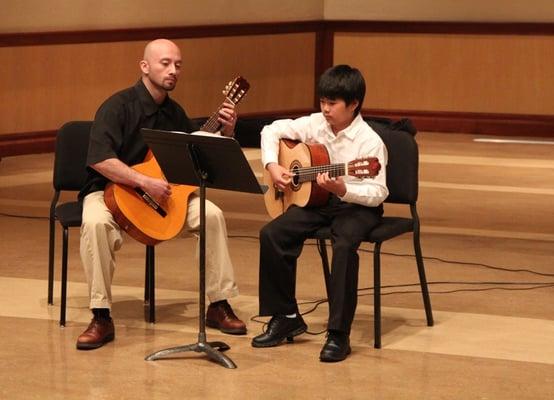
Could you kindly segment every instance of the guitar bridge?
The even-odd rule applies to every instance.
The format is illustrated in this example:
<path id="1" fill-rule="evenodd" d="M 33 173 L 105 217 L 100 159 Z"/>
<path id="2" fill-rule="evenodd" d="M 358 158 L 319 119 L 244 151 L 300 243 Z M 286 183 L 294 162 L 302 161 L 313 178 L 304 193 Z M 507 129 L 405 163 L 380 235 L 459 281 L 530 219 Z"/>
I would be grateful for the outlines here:
<path id="1" fill-rule="evenodd" d="M 279 189 L 275 184 L 274 187 L 274 200 L 280 200 L 284 198 L 284 192 Z"/>
<path id="2" fill-rule="evenodd" d="M 158 213 L 161 216 L 165 218 L 167 216 L 167 212 L 161 207 L 159 203 L 154 200 L 151 196 L 140 188 L 134 188 L 135 192 L 143 199 L 145 203 Z"/>

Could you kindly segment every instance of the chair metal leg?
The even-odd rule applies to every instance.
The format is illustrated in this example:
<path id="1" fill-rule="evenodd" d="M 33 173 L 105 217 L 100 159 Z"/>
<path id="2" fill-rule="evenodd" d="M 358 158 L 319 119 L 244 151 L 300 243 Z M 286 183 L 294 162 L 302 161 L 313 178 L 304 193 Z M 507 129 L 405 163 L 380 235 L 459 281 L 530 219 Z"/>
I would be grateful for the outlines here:
<path id="1" fill-rule="evenodd" d="M 55 243 L 55 209 L 60 195 L 59 191 L 56 191 L 53 198 L 50 206 L 49 225 L 49 239 L 48 280 L 48 286 L 47 301 L 49 305 L 53 304 L 54 263 Z"/>
<path id="2" fill-rule="evenodd" d="M 330 282 L 330 270 L 327 250 L 326 245 L 326 241 L 323 239 L 318 239 L 317 242 L 318 249 L 321 257 L 324 276 L 325 286 L 328 299 L 329 298 Z"/>
<path id="3" fill-rule="evenodd" d="M 150 266 L 149 262 L 150 258 L 149 259 L 150 249 L 151 246 L 146 245 L 145 260 L 145 268 L 144 289 L 144 305 L 149 304 L 149 299 L 150 291 L 149 287 L 150 281 L 149 276 L 150 278 Z"/>
<path id="4" fill-rule="evenodd" d="M 155 250 L 154 246 L 147 246 L 147 269 L 148 293 L 149 315 L 149 323 L 155 323 Z"/>
<path id="5" fill-rule="evenodd" d="M 426 277 L 420 242 L 419 229 L 414 231 L 413 239 L 417 265 L 420 283 L 424 305 L 426 314 L 427 324 L 429 326 L 434 326 L 434 321 L 432 313 L 432 309 L 430 299 Z"/>
<path id="6" fill-rule="evenodd" d="M 67 286 L 67 279 L 68 257 L 68 227 L 64 227 L 63 232 L 63 238 L 62 261 L 61 289 L 60 319 L 59 324 L 64 327 L 66 323 L 66 308 Z"/>
<path id="7" fill-rule="evenodd" d="M 374 347 L 379 349 L 381 346 L 381 289 L 380 266 L 380 251 L 381 243 L 376 241 L 374 248 L 374 284 L 373 282 L 374 290 Z"/>
<path id="8" fill-rule="evenodd" d="M 52 219 L 50 219 L 49 236 L 49 243 L 48 276 L 48 286 L 47 301 L 49 305 L 53 305 L 53 298 L 54 266 L 54 257 L 55 235 L 55 221 Z"/>

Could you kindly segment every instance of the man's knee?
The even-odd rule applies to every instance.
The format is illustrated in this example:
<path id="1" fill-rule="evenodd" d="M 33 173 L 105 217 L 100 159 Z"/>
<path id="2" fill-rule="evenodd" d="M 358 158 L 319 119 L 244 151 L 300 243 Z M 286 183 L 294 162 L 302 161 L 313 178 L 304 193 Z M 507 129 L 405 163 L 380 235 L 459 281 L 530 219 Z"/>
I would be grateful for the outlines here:
<path id="1" fill-rule="evenodd" d="M 225 222 L 223 211 L 218 207 L 212 203 L 206 203 L 206 223 L 209 224 L 220 224 Z"/>

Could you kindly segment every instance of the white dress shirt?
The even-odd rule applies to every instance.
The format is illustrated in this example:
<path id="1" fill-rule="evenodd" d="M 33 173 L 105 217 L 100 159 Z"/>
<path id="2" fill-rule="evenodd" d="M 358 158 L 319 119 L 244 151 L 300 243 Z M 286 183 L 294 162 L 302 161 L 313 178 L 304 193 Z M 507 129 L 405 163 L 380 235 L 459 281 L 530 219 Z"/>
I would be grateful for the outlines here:
<path id="1" fill-rule="evenodd" d="M 359 113 L 348 127 L 334 135 L 329 124 L 321 113 L 315 113 L 295 120 L 289 119 L 277 120 L 263 128 L 261 135 L 262 162 L 264 167 L 273 162 L 278 163 L 279 140 L 283 138 L 301 141 L 308 144 L 319 143 L 325 145 L 329 153 L 330 163 L 346 163 L 362 157 L 377 157 L 381 165 L 381 169 L 377 177 L 361 179 L 351 176 L 343 176 L 346 186 L 346 194 L 339 198 L 344 201 L 372 207 L 376 207 L 384 201 L 388 195 L 386 180 L 387 150 L 379 135 L 367 124 Z"/>

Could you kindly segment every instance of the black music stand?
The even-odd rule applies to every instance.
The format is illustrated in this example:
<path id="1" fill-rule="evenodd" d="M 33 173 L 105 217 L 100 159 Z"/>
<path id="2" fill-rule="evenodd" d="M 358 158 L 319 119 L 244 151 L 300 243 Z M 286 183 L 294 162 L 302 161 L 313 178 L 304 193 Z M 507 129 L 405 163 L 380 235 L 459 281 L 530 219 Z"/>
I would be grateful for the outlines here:
<path id="1" fill-rule="evenodd" d="M 156 360 L 168 355 L 180 352 L 192 351 L 206 353 L 209 358 L 228 368 L 236 368 L 236 364 L 228 357 L 220 352 L 230 348 L 227 344 L 220 342 L 207 342 L 205 328 L 205 191 L 206 187 L 235 191 L 262 194 L 262 189 L 252 171 L 237 141 L 231 138 L 204 133 L 190 134 L 181 132 L 154 130 L 143 128 L 141 131 L 146 142 L 154 154 L 167 180 L 172 183 L 200 186 L 200 229 L 199 268 L 200 272 L 199 283 L 199 326 L 198 341 L 192 344 L 179 346 L 158 351 L 146 357 L 147 361 Z"/>

